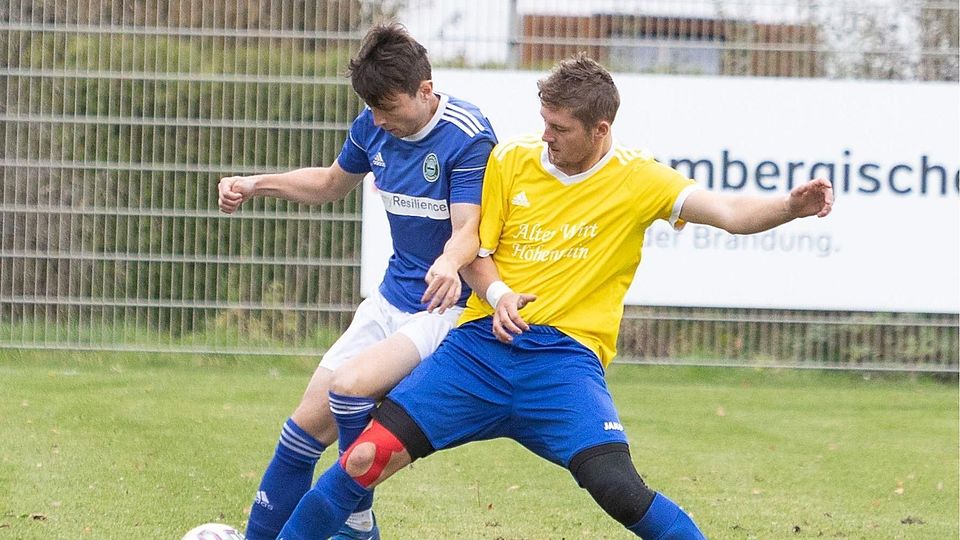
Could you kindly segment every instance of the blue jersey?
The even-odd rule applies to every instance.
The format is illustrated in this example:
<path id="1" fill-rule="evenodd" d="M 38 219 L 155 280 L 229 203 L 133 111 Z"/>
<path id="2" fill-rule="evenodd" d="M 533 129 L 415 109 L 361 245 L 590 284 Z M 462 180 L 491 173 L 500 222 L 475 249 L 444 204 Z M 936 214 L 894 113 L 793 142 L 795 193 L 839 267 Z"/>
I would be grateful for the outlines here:
<path id="1" fill-rule="evenodd" d="M 409 137 L 399 138 L 374 125 L 372 111 L 366 107 L 353 123 L 337 161 L 342 169 L 353 174 L 374 173 L 376 186 L 383 200 L 391 230 L 393 252 L 380 287 L 381 294 L 397 308 L 411 313 L 424 310 L 420 300 L 427 286 L 424 280 L 427 271 L 440 254 L 451 235 L 450 203 L 480 204 L 482 181 L 488 157 L 497 140 L 489 122 L 473 104 L 439 93 L 440 100 L 436 113 L 424 128 Z M 459 304 L 464 305 L 470 291 L 465 282 Z"/>

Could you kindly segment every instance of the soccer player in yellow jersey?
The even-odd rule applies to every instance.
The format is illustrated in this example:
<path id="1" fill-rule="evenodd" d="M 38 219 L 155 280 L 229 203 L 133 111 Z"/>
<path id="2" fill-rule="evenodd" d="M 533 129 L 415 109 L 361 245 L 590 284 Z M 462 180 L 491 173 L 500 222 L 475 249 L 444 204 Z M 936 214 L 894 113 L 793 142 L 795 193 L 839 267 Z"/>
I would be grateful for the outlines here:
<path id="1" fill-rule="evenodd" d="M 370 426 L 305 496 L 280 535 L 285 540 L 324 538 L 333 532 L 368 491 L 407 464 L 430 453 L 474 441 L 508 436 L 543 458 L 564 467 L 609 515 L 642 539 L 702 539 L 705 535 L 676 503 L 647 487 L 632 464 L 624 431 L 603 378 L 604 367 L 613 359 L 624 297 L 640 261 L 644 231 L 654 220 L 663 219 L 680 228 L 686 222 L 712 225 L 736 234 L 758 233 L 800 217 L 828 215 L 834 198 L 829 181 L 816 179 L 795 188 L 784 198 L 726 195 L 698 189 L 695 183 L 644 154 L 615 145 L 610 129 L 620 102 L 613 80 L 603 67 L 582 55 L 562 63 L 538 85 L 545 125 L 542 137 L 512 140 L 493 149 L 485 172 L 481 206 L 480 255 L 463 274 L 474 289 L 457 329 L 384 400 Z"/>

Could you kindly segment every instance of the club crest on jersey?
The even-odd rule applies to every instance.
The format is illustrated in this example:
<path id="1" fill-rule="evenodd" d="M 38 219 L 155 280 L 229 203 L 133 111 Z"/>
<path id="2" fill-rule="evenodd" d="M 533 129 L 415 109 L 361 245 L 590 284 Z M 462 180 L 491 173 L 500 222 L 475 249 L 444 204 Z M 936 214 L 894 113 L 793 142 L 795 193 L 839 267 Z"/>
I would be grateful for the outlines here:
<path id="1" fill-rule="evenodd" d="M 422 168 L 424 178 L 429 182 L 434 182 L 438 180 L 440 176 L 440 166 L 439 161 L 435 153 L 429 153 L 424 160 Z"/>

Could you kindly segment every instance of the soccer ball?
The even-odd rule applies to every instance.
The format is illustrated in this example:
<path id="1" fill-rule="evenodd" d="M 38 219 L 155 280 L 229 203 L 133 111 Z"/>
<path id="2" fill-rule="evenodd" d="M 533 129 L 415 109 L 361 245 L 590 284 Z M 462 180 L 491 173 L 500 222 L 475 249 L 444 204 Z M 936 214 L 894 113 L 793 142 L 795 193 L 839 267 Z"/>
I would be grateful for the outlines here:
<path id="1" fill-rule="evenodd" d="M 183 536 L 182 540 L 244 540 L 244 536 L 234 528 L 228 525 L 216 523 L 207 523 L 194 528 L 189 531 Z"/>

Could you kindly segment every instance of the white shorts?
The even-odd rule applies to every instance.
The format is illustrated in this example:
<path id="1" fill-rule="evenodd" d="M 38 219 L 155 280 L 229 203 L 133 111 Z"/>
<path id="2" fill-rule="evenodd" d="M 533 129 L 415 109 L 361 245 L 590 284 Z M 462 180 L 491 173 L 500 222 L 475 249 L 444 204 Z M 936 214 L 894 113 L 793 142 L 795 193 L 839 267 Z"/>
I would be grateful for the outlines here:
<path id="1" fill-rule="evenodd" d="M 396 333 L 404 334 L 414 343 L 420 355 L 421 360 L 433 353 L 450 330 L 455 326 L 464 308 L 456 306 L 447 310 L 442 314 L 423 311 L 415 313 L 406 313 L 391 304 L 378 292 L 361 302 L 349 327 L 321 358 L 320 366 L 333 371 L 363 350 L 374 344 L 379 342 Z"/>

